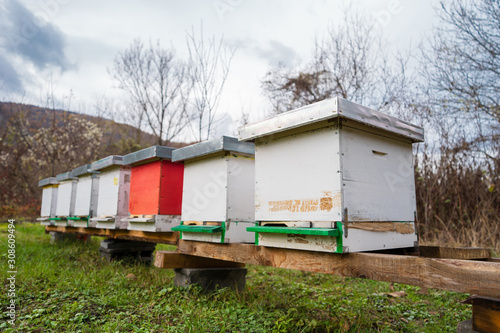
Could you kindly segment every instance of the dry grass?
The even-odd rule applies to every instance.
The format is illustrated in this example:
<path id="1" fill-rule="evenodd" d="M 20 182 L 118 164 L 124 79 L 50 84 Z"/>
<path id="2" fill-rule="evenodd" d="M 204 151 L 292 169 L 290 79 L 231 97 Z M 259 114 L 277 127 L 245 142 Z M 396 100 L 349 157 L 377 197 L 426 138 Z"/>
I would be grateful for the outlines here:
<path id="1" fill-rule="evenodd" d="M 499 159 L 483 160 L 477 160 L 470 151 L 457 151 L 442 150 L 436 160 L 436 154 L 425 153 L 418 156 L 416 163 L 416 184 L 419 234 L 422 244 L 458 246 L 487 247 L 496 250 L 500 249 L 500 178 L 499 174 L 500 164 Z"/>

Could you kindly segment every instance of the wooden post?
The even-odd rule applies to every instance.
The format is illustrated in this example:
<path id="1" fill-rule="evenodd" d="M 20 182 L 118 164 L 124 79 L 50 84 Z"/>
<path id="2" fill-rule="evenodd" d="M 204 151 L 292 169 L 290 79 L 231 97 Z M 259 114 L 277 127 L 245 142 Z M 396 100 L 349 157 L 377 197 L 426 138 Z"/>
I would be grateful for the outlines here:
<path id="1" fill-rule="evenodd" d="M 486 333 L 496 333 L 500 332 L 500 299 L 488 297 L 483 297 L 473 296 L 463 302 L 467 304 L 472 304 L 473 313 L 472 318 L 473 329 L 476 331 Z"/>
<path id="2" fill-rule="evenodd" d="M 118 229 L 89 228 L 73 227 L 46 226 L 46 233 L 49 232 L 73 233 L 86 235 L 108 237 L 106 238 L 123 239 L 155 243 L 160 243 L 176 245 L 178 240 L 178 232 L 147 232 L 134 230 Z"/>
<path id="3" fill-rule="evenodd" d="M 185 287 L 195 284 L 201 286 L 204 290 L 211 291 L 227 287 L 236 290 L 240 293 L 244 291 L 247 271 L 244 263 L 241 263 L 196 256 L 189 255 L 168 251 L 157 251 L 155 261 L 155 266 L 161 268 L 174 268 L 175 275 L 174 282 L 174 286 Z"/>
<path id="4" fill-rule="evenodd" d="M 196 256 L 188 255 L 170 251 L 157 251 L 154 265 L 159 268 L 228 268 L 240 268 L 245 267 L 245 263 L 241 263 Z"/>

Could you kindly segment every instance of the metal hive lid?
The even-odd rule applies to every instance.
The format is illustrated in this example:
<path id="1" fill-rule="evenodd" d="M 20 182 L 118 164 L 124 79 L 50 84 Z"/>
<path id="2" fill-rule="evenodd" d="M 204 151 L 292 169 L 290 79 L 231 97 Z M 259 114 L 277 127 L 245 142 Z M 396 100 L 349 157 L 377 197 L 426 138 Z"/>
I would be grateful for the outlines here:
<path id="1" fill-rule="evenodd" d="M 57 175 L 56 176 L 57 181 L 62 181 L 66 180 L 71 179 L 74 177 L 71 170 L 67 172 L 61 173 Z"/>
<path id="2" fill-rule="evenodd" d="M 344 99 L 339 97 L 335 97 L 300 108 L 286 112 L 271 118 L 252 124 L 244 126 L 239 129 L 239 140 L 247 141 L 292 129 L 333 118 L 339 118 L 350 119 L 363 124 L 390 132 L 403 137 L 409 138 L 414 142 L 422 142 L 424 139 L 424 130 L 420 127 L 383 113 Z"/>
<path id="3" fill-rule="evenodd" d="M 170 160 L 172 156 L 172 152 L 174 151 L 174 148 L 167 147 L 163 146 L 152 146 L 133 153 L 128 154 L 123 157 L 123 161 L 124 165 L 129 165 L 146 161 L 151 159 L 154 160 L 161 159 L 165 159 Z"/>
<path id="4" fill-rule="evenodd" d="M 91 166 L 91 170 L 94 171 L 100 170 L 113 166 L 118 166 L 123 165 L 123 156 L 115 155 L 111 155 L 99 160 L 92 163 Z"/>
<path id="5" fill-rule="evenodd" d="M 178 149 L 172 153 L 172 160 L 174 162 L 187 160 L 202 156 L 213 154 L 218 152 L 227 151 L 251 155 L 255 155 L 255 148 L 254 143 L 237 141 L 239 140 L 233 137 L 223 136 L 222 137 L 207 141 L 202 142 Z"/>
<path id="6" fill-rule="evenodd" d="M 72 176 L 75 177 L 81 176 L 87 174 L 95 173 L 97 172 L 92 172 L 91 168 L 91 164 L 86 164 L 72 170 Z"/>
<path id="7" fill-rule="evenodd" d="M 50 177 L 40 180 L 39 181 L 38 186 L 41 187 L 54 184 L 58 184 L 57 178 L 55 177 Z"/>

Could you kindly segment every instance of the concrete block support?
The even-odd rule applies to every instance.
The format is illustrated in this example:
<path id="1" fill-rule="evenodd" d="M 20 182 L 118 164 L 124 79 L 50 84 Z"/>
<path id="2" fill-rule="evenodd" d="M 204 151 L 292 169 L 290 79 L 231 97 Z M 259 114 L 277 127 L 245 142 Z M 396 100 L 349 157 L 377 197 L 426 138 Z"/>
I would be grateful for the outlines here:
<path id="1" fill-rule="evenodd" d="M 70 233 L 56 232 L 53 231 L 49 232 L 51 238 L 50 241 L 51 244 L 64 241 L 78 241 L 86 243 L 90 241 L 91 237 L 90 235 L 86 235 Z"/>
<path id="2" fill-rule="evenodd" d="M 157 244 L 146 242 L 141 242 L 117 239 L 106 239 L 101 242 L 99 250 L 101 258 L 103 258 L 110 262 L 114 260 L 131 260 L 146 264 L 151 264 L 153 260 L 153 253 Z"/>
<path id="3" fill-rule="evenodd" d="M 243 292 L 245 287 L 247 270 L 246 268 L 181 268 L 177 269 L 174 269 L 175 274 L 174 285 L 180 287 L 186 287 L 193 284 L 197 284 L 207 291 L 211 291 L 224 288 L 231 288 L 231 289 L 239 292 Z"/>
<path id="4" fill-rule="evenodd" d="M 50 243 L 53 244 L 60 242 L 67 241 L 76 241 L 77 237 L 76 238 L 76 234 L 68 233 L 56 232 L 50 231 L 52 232 L 49 232 L 51 238 L 50 239 Z"/>
<path id="5" fill-rule="evenodd" d="M 76 234 L 76 239 L 81 242 L 86 243 L 90 242 L 91 239 L 91 235 L 80 234 Z"/>
<path id="6" fill-rule="evenodd" d="M 474 330 L 473 327 L 472 320 L 467 320 L 459 323 L 457 327 L 457 333 L 481 333 L 479 332 Z"/>

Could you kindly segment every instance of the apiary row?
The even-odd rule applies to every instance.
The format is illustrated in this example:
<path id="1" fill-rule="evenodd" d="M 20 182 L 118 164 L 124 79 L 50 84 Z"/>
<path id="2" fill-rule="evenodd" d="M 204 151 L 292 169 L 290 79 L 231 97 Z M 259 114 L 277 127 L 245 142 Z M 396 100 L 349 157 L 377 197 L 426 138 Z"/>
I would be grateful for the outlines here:
<path id="1" fill-rule="evenodd" d="M 272 118 L 240 128 L 239 139 L 225 136 L 178 149 L 156 146 L 123 156 L 111 156 L 54 177 L 41 180 L 39 185 L 43 187 L 41 223 L 68 226 L 129 229 L 153 232 L 164 231 L 178 231 L 183 240 L 222 243 L 245 242 L 265 246 L 340 253 L 354 252 L 414 246 L 417 239 L 415 226 L 416 212 L 412 143 L 423 141 L 423 129 L 409 123 L 340 98 L 334 98 L 281 114 Z"/>

